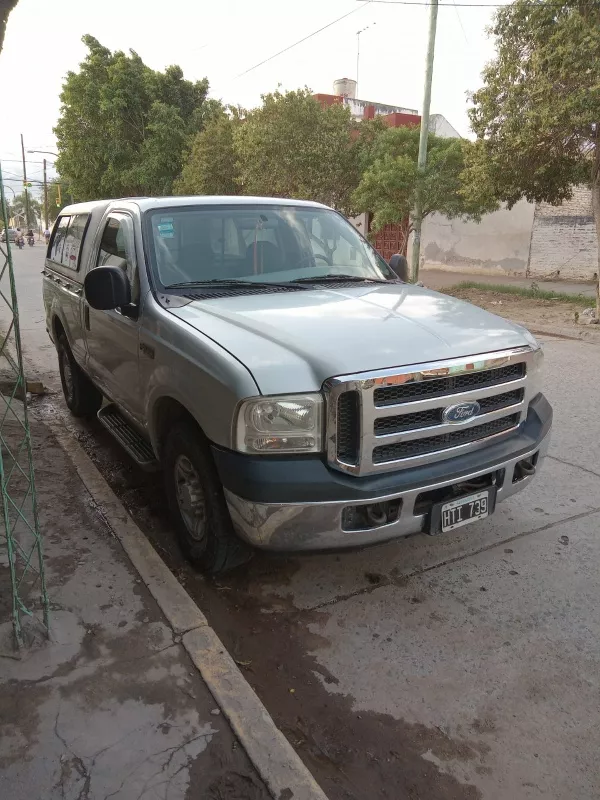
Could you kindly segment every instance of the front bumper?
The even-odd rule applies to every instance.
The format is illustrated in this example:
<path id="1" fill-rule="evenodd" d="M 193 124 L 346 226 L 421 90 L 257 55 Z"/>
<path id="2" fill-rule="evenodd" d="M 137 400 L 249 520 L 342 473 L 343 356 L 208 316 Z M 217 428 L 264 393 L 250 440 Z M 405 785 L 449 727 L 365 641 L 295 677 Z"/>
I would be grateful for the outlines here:
<path id="1" fill-rule="evenodd" d="M 520 461 L 534 459 L 536 473 L 549 447 L 553 411 L 544 397 L 540 394 L 531 403 L 527 419 L 514 434 L 501 442 L 471 454 L 441 461 L 423 468 L 402 470 L 391 474 L 361 478 L 342 475 L 315 459 L 252 459 L 215 448 L 214 453 L 234 527 L 242 538 L 259 548 L 282 551 L 309 551 L 358 547 L 386 541 L 425 531 L 428 525 L 429 509 L 423 502 L 424 493 L 434 495 L 443 488 L 493 475 L 497 490 L 496 503 L 526 488 L 535 475 L 525 475 L 516 480 L 515 467 Z M 371 527 L 347 529 L 346 509 L 391 502 L 399 503 L 400 511 L 393 521 Z"/>

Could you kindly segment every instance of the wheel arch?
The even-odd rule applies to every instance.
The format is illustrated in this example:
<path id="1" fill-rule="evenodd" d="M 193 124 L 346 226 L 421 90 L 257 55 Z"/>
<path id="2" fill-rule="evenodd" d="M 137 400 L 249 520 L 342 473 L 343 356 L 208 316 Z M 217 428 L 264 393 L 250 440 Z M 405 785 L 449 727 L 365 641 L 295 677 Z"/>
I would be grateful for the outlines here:
<path id="1" fill-rule="evenodd" d="M 206 439 L 205 431 L 199 421 L 182 401 L 170 395 L 164 395 L 156 399 L 152 407 L 149 421 L 150 435 L 154 449 L 160 460 L 164 449 L 164 441 L 169 429 L 178 421 L 189 421 L 196 427 L 201 435 Z"/>

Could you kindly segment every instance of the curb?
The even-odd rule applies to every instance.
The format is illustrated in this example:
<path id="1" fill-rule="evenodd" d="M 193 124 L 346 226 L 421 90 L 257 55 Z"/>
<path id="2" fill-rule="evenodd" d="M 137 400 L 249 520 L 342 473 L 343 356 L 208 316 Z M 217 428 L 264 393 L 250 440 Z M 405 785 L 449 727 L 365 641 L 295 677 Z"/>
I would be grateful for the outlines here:
<path id="1" fill-rule="evenodd" d="M 275 800 L 328 800 L 298 755 L 275 723 L 198 607 L 168 568 L 130 516 L 79 443 L 59 425 L 47 420 L 41 420 L 50 430 L 73 464 L 81 480 L 114 536 L 118 539 L 135 569 L 154 598 L 220 707 L 257 771 Z"/>

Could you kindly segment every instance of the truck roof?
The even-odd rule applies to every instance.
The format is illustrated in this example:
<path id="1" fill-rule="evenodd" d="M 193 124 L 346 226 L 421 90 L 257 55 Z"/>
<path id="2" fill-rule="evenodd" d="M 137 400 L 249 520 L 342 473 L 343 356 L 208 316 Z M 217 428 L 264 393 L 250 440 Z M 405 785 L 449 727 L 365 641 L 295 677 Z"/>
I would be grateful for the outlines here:
<path id="1" fill-rule="evenodd" d="M 133 197 L 91 201 L 69 205 L 62 209 L 61 214 L 90 212 L 100 207 L 105 207 L 113 203 L 129 203 L 134 204 L 142 211 L 167 206 L 171 207 L 197 205 L 237 205 L 241 206 L 248 205 L 270 205 L 303 206 L 317 208 L 327 208 L 327 206 L 313 201 L 268 197 L 236 196 L 216 196 L 205 195 L 201 196 Z"/>

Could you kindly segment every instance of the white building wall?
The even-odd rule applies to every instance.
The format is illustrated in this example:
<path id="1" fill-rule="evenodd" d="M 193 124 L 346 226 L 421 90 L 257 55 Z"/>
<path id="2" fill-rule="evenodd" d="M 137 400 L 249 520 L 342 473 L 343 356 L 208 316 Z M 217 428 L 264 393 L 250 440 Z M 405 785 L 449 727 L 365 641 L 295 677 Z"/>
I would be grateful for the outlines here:
<path id="1" fill-rule="evenodd" d="M 573 192 L 573 197 L 559 206 L 552 206 L 546 203 L 540 203 L 536 207 L 532 233 L 528 275 L 544 277 L 552 276 L 564 279 L 591 279 L 596 277 L 598 269 L 598 245 L 593 215 L 591 191 L 586 187 L 576 187 Z"/>
<path id="2" fill-rule="evenodd" d="M 434 214 L 426 218 L 423 224 L 421 238 L 421 261 L 423 267 L 478 273 L 494 272 L 500 275 L 526 274 L 534 213 L 534 205 L 523 200 L 510 209 L 502 208 L 495 212 L 485 215 L 480 223 L 451 220 L 439 214 Z"/>

